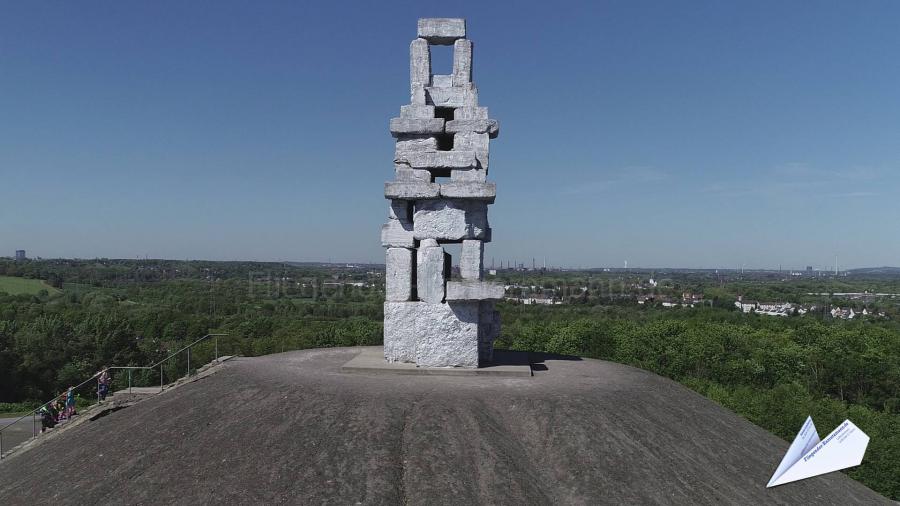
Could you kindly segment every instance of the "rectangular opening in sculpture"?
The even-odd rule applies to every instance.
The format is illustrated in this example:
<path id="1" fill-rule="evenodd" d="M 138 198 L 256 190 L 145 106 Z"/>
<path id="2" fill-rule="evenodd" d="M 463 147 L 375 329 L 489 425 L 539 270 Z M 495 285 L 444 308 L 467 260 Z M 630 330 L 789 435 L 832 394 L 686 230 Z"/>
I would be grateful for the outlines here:
<path id="1" fill-rule="evenodd" d="M 436 134 L 437 146 L 437 150 L 442 151 L 449 151 L 453 149 L 454 143 L 454 134 L 450 133 Z M 443 119 L 447 122 L 455 120 L 454 119 L 455 108 L 451 107 L 435 107 L 435 117 Z"/>
<path id="2" fill-rule="evenodd" d="M 456 280 L 460 279 L 459 266 L 459 260 L 461 257 L 461 251 L 462 247 L 461 242 L 440 241 L 440 244 L 451 259 L 451 265 L 447 267 L 446 277 L 447 281 L 451 279 Z"/>
<path id="3" fill-rule="evenodd" d="M 453 71 L 453 45 L 430 45 L 429 48 L 431 56 L 431 69 L 432 75 L 452 75 Z"/>
<path id="4" fill-rule="evenodd" d="M 455 108 L 451 107 L 435 107 L 435 117 L 444 119 L 448 122 L 454 120 Z"/>
<path id="5" fill-rule="evenodd" d="M 445 134 L 439 134 L 435 136 L 437 140 L 437 151 L 449 151 L 453 149 L 454 141 L 454 134 L 443 133 Z"/>

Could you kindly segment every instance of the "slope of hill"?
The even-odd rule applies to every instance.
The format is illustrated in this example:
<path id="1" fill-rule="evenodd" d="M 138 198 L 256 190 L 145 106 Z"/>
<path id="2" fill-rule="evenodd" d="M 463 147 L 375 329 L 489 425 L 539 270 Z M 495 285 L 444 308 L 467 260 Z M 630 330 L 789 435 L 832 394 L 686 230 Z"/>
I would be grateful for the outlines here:
<path id="1" fill-rule="evenodd" d="M 610 362 L 544 357 L 532 378 L 364 375 L 341 373 L 340 366 L 360 351 L 356 348 L 299 351 L 231 361 L 218 373 L 83 425 L 0 463 L 0 503 L 230 503 L 439 504 L 446 503 L 535 504 L 892 504 L 888 500 L 842 474 L 835 473 L 771 489 L 764 488 L 788 444 L 686 388 L 648 372 Z"/>

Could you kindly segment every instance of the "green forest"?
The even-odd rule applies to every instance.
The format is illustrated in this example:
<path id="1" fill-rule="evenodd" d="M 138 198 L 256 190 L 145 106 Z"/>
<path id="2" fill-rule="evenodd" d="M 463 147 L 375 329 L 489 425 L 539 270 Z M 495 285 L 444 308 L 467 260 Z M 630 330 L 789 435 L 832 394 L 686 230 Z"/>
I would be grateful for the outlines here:
<path id="1" fill-rule="evenodd" d="M 828 431 L 848 417 L 872 438 L 863 465 L 846 473 L 889 498 L 900 499 L 900 332 L 895 305 L 890 299 L 866 302 L 886 313 L 883 318 L 837 320 L 818 313 L 786 318 L 741 313 L 733 307 L 736 295 L 811 301 L 808 293 L 873 290 L 896 291 L 897 280 L 854 279 L 785 282 L 777 278 L 723 280 L 707 273 L 673 276 L 666 289 L 673 293 L 689 290 L 706 292 L 710 304 L 666 310 L 652 304 L 637 305 L 626 289 L 632 283 L 625 274 L 582 273 L 511 273 L 503 280 L 523 285 L 558 288 L 561 284 L 615 287 L 602 292 L 596 288 L 572 290 L 559 305 L 499 304 L 503 323 L 498 348 L 589 357 L 633 365 L 678 381 L 789 441 L 809 414 Z M 194 262 L 119 260 L 51 260 L 23 262 L 0 261 L 0 276 L 44 281 L 50 289 L 17 293 L 0 290 L 0 402 L 35 405 L 90 377 L 103 365 L 147 365 L 210 331 L 229 334 L 219 342 L 220 353 L 251 356 L 305 348 L 381 344 L 382 334 L 383 266 L 343 266 L 225 262 Z M 212 358 L 211 342 L 197 349 L 194 367 Z M 173 362 L 164 374 L 177 376 L 188 364 Z M 159 382 L 159 373 L 149 371 L 134 382 Z"/>

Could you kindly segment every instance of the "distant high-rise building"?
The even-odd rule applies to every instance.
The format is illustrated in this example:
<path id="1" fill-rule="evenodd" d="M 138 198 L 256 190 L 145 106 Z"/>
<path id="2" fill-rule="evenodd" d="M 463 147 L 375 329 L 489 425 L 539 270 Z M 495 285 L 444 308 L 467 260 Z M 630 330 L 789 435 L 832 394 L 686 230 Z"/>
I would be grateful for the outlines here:
<path id="1" fill-rule="evenodd" d="M 806 270 L 807 272 L 811 272 L 813 271 L 813 267 L 811 266 L 806 266 Z"/>
<path id="2" fill-rule="evenodd" d="M 15 255 L 16 262 L 17 261 L 22 261 L 26 260 L 26 251 L 24 250 L 16 250 Z"/>

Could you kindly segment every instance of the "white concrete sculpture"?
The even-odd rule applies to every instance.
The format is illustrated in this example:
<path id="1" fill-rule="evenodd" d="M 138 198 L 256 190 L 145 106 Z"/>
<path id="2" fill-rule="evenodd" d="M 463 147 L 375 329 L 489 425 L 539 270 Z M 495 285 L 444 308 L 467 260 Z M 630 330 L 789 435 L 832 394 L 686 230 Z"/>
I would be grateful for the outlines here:
<path id="1" fill-rule="evenodd" d="M 464 19 L 419 19 L 417 37 L 410 45 L 411 104 L 402 106 L 400 117 L 391 119 L 390 130 L 396 141 L 394 165 L 396 180 L 385 183 L 385 198 L 390 199 L 389 220 L 382 228 L 382 244 L 386 249 L 386 300 L 384 304 L 384 341 L 385 359 L 390 362 L 411 362 L 423 367 L 456 367 L 475 368 L 492 360 L 494 339 L 499 335 L 500 321 L 493 301 L 504 297 L 503 285 L 482 281 L 484 243 L 492 239 L 487 217 L 487 206 L 495 201 L 496 191 L 494 183 L 487 182 L 489 141 L 499 134 L 498 121 L 488 118 L 487 108 L 478 106 L 477 91 L 472 81 L 472 43 L 467 39 Z M 451 75 L 431 74 L 431 45 L 453 45 L 453 71 Z M 451 258 L 441 245 L 450 243 L 462 243 L 459 280 L 451 280 Z"/>

